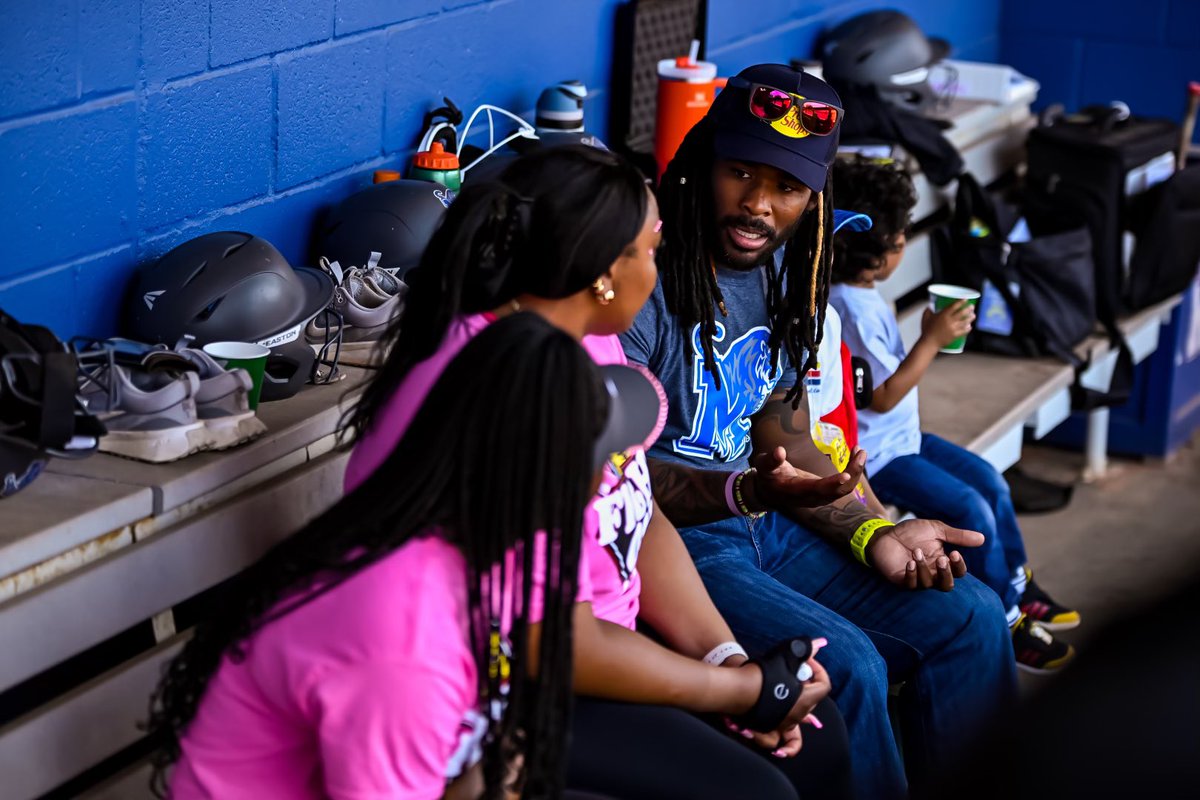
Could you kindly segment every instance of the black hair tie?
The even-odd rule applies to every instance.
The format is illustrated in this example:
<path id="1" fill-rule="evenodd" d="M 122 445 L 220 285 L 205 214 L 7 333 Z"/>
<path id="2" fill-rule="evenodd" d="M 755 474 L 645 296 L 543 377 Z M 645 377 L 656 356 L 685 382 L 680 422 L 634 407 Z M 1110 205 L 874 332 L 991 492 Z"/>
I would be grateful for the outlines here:
<path id="1" fill-rule="evenodd" d="M 763 676 L 763 682 L 759 697 L 754 706 L 746 713 L 733 719 L 739 726 L 763 733 L 777 730 L 800 697 L 804 685 L 797 674 L 812 655 L 812 641 L 810 637 L 800 636 L 781 642 L 764 655 L 749 661 L 760 666 Z"/>

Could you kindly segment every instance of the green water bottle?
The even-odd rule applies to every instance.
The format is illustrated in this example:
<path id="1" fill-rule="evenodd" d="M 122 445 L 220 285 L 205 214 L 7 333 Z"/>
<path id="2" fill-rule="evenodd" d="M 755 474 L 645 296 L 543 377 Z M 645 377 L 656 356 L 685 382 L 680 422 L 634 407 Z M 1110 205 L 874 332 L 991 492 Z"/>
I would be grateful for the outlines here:
<path id="1" fill-rule="evenodd" d="M 409 178 L 417 180 L 426 180 L 439 183 L 454 191 L 461 190 L 461 176 L 458 157 L 453 153 L 446 151 L 443 144 L 435 141 L 431 145 L 429 150 L 419 152 L 414 156 L 412 168 L 409 173 Z"/>

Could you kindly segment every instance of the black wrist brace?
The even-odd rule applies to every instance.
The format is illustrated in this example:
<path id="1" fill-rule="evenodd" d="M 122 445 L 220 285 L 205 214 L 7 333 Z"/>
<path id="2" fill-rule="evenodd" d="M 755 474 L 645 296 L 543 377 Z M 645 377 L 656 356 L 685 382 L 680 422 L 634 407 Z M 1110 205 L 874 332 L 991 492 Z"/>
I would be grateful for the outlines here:
<path id="1" fill-rule="evenodd" d="M 754 706 L 747 712 L 734 720 L 738 725 L 759 732 L 768 732 L 777 730 L 797 701 L 803 688 L 803 683 L 798 676 L 801 668 L 812 655 L 812 639 L 805 636 L 782 641 L 765 655 L 750 661 L 760 667 L 763 677 L 763 682 L 759 697 Z"/>

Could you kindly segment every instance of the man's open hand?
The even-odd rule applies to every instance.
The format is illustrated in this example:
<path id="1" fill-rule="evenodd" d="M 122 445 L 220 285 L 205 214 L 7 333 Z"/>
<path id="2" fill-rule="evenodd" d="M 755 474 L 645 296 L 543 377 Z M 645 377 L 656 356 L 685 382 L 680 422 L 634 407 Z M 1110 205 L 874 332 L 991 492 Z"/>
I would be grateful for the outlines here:
<path id="1" fill-rule="evenodd" d="M 892 582 L 909 590 L 935 588 L 946 592 L 953 588 L 955 578 L 962 578 L 967 572 L 967 566 L 958 552 L 947 553 L 943 546 L 974 547 L 982 545 L 986 539 L 981 533 L 954 528 L 936 520 L 913 519 L 881 530 L 875 536 L 868 547 L 870 558 L 876 569 Z"/>
<path id="2" fill-rule="evenodd" d="M 761 508 L 783 511 L 824 506 L 851 493 L 861 479 L 867 458 L 864 451 L 857 451 L 851 459 L 844 472 L 823 478 L 795 467 L 788 460 L 784 447 L 777 447 L 772 451 L 756 455 L 750 461 L 755 470 L 752 489 L 754 502 Z"/>

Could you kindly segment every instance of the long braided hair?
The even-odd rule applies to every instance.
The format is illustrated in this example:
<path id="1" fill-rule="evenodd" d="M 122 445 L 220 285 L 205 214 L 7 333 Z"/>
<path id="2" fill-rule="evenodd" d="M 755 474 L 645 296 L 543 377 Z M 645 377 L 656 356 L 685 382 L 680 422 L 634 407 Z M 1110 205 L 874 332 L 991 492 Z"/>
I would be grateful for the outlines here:
<path id="1" fill-rule="evenodd" d="M 716 226 L 713 204 L 712 169 L 715 156 L 713 124 L 707 117 L 690 130 L 664 174 L 657 193 L 663 225 L 663 241 L 656 258 L 667 308 L 679 319 L 685 338 L 696 324 L 701 325 L 705 365 L 720 388 L 720 377 L 713 351 L 717 314 L 724 314 L 724 301 L 716 277 L 709 236 Z M 797 407 L 802 398 L 803 375 L 816 365 L 817 349 L 821 341 L 829 291 L 832 261 L 833 213 L 831 181 L 829 177 L 813 211 L 805 213 L 784 249 L 782 268 L 777 268 L 772 258 L 767 264 L 767 299 L 771 328 L 769 343 L 773 365 L 778 363 L 781 348 L 797 368 L 797 382 L 789 389 L 786 399 Z"/>
<path id="2" fill-rule="evenodd" d="M 496 180 L 468 184 L 451 205 L 417 266 L 405 276 L 409 286 L 404 312 L 395 319 L 383 340 L 394 342 L 390 354 L 353 409 L 345 428 L 361 436 L 395 393 L 411 369 L 436 351 L 455 317 L 492 310 L 525 293 L 554 299 L 566 297 L 588 287 L 610 267 L 642 228 L 649 200 L 646 180 L 635 167 L 615 153 L 581 145 L 546 147 L 515 159 Z"/>
<path id="3" fill-rule="evenodd" d="M 244 661 L 249 640 L 258 630 L 339 585 L 421 535 L 442 535 L 460 550 L 466 563 L 471 643 L 478 677 L 480 709 L 505 709 L 491 724 L 484 743 L 484 774 L 488 798 L 503 797 L 506 773 L 521 755 L 521 797 L 556 797 L 562 792 L 564 759 L 572 696 L 572 617 L 584 512 L 593 471 L 592 446 L 609 412 L 608 394 L 590 358 L 574 340 L 536 315 L 521 312 L 494 323 L 473 338 L 447 367 L 387 460 L 357 489 L 300 531 L 272 548 L 237 580 L 217 613 L 197 626 L 195 634 L 168 668 L 152 699 L 148 729 L 162 744 L 154 759 L 154 790 L 163 797 L 166 768 L 180 757 L 180 743 L 223 659 Z M 545 551 L 544 613 L 535 687 L 531 685 L 527 653 L 535 552 Z M 506 677 L 496 666 L 494 610 L 512 597 L 510 673 Z M 510 553 L 521 567 L 515 578 L 497 567 Z M 512 468 L 515 455 L 520 454 L 522 469 Z"/>

